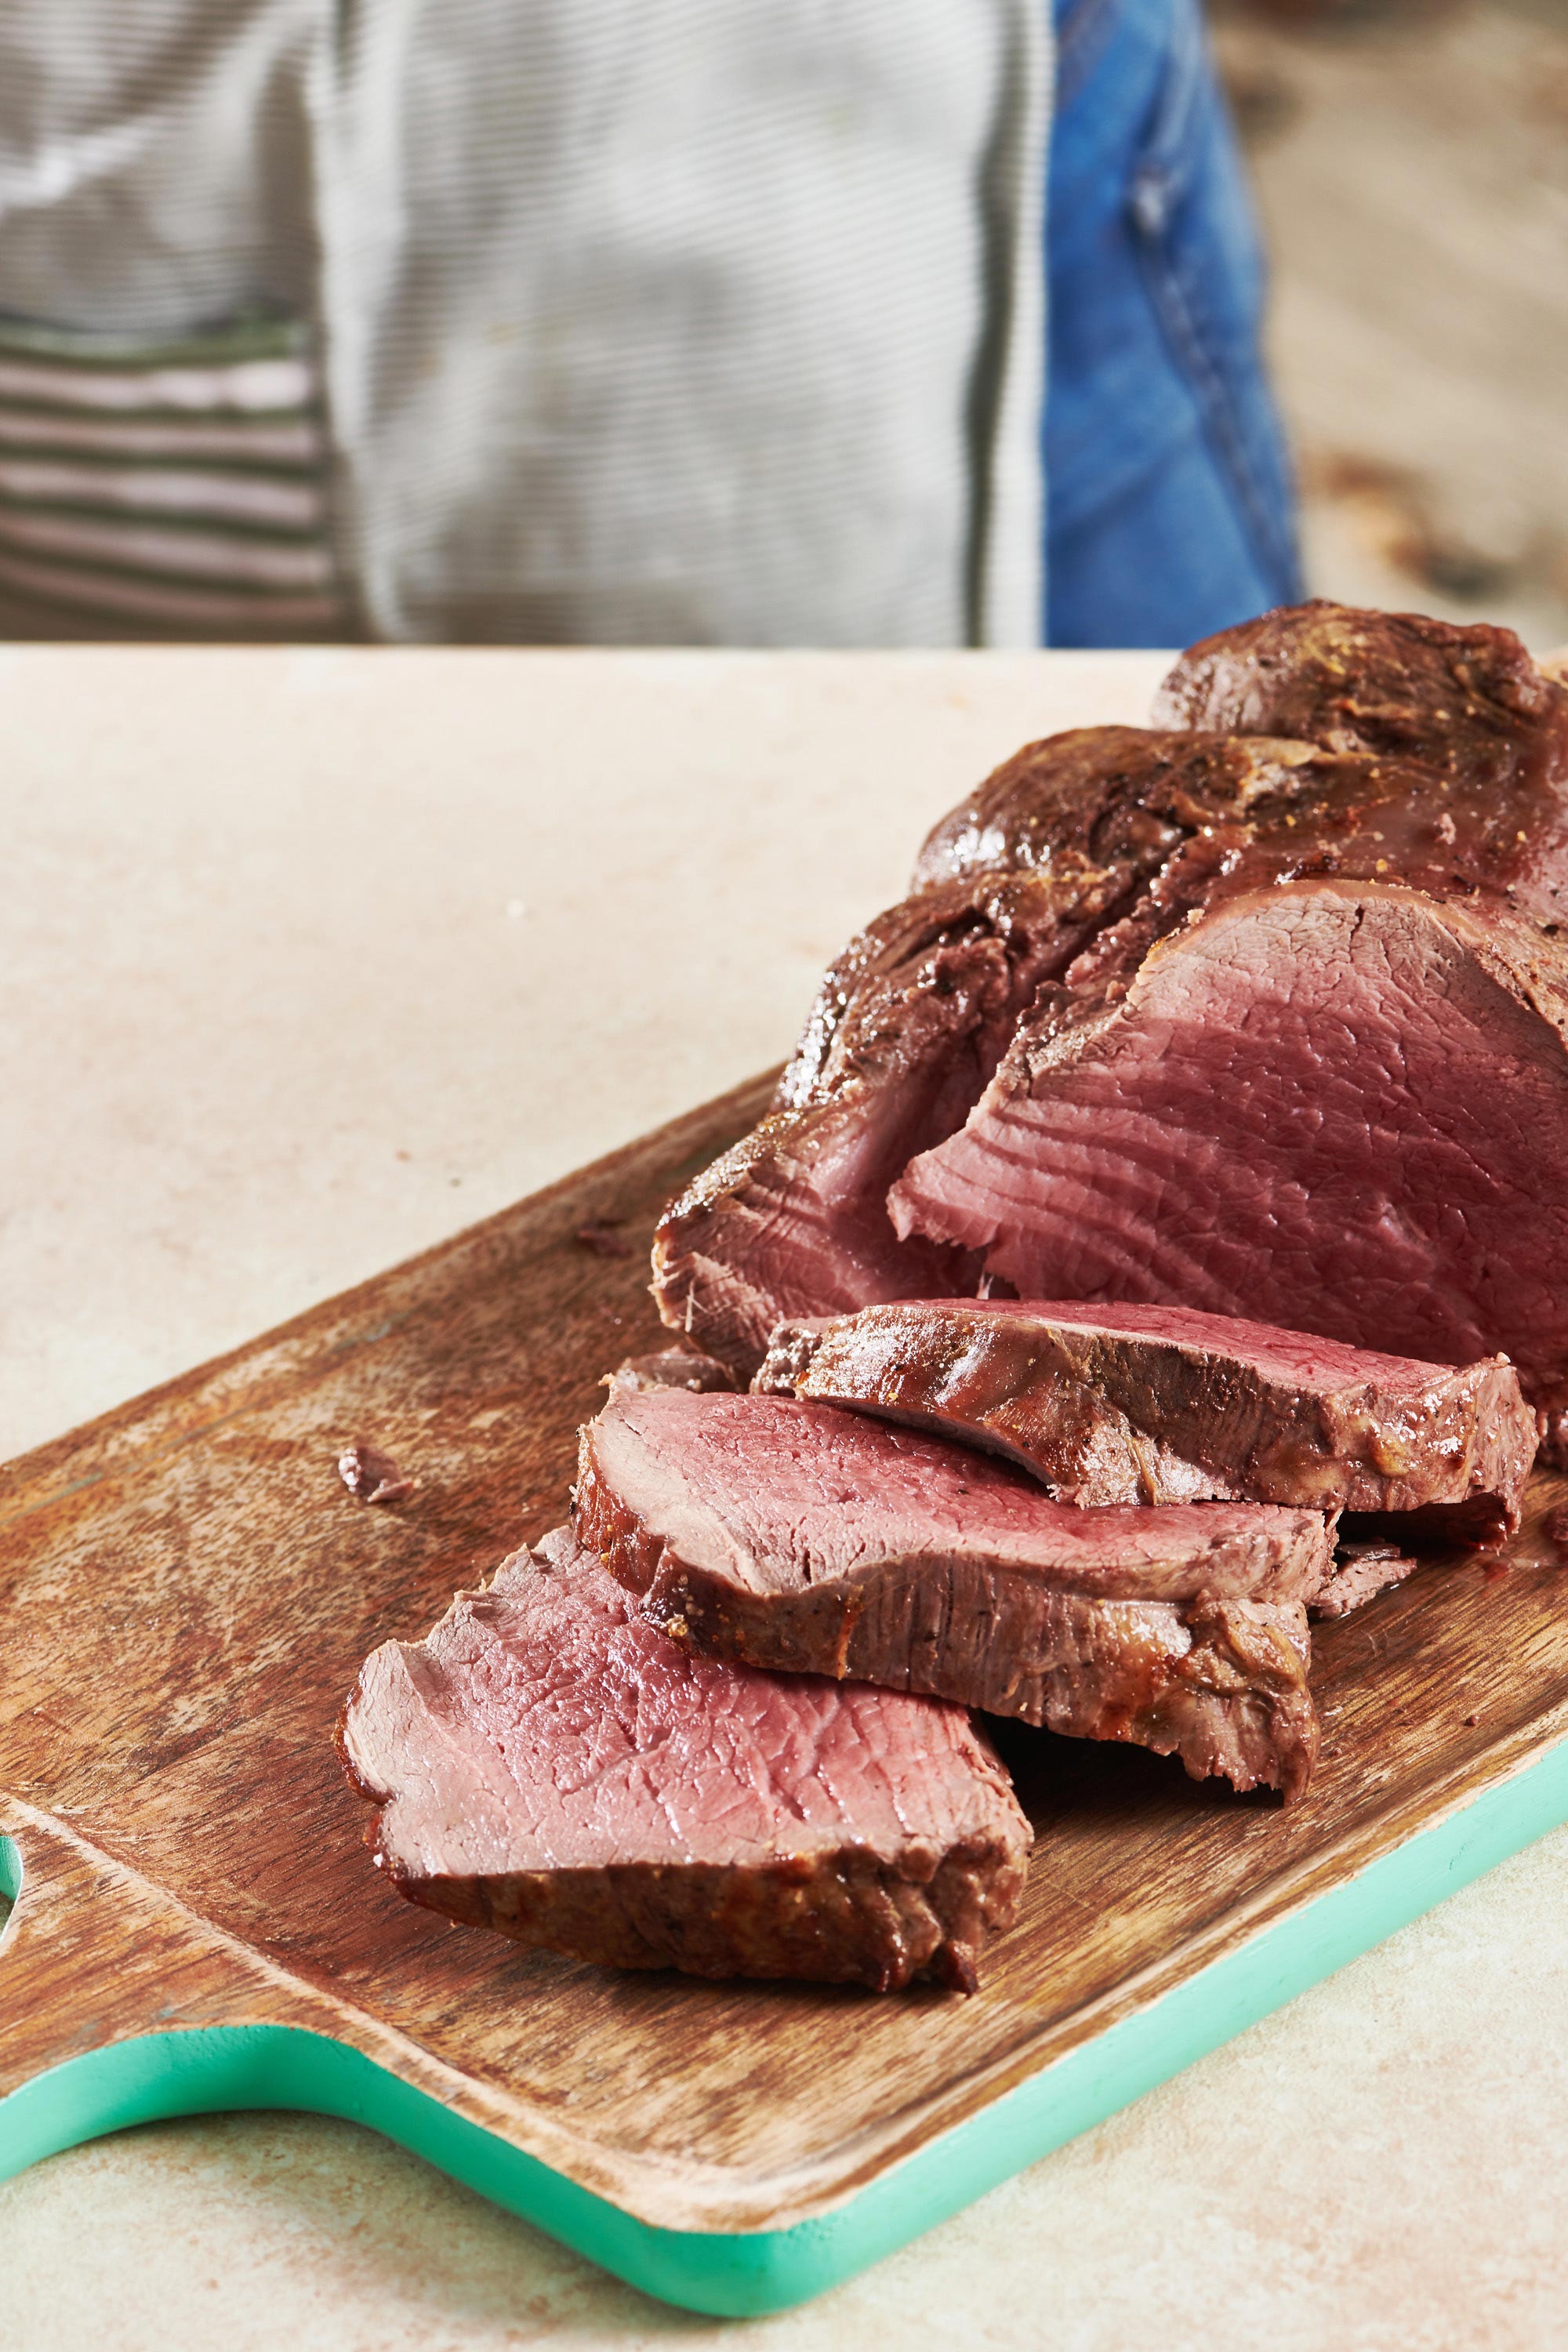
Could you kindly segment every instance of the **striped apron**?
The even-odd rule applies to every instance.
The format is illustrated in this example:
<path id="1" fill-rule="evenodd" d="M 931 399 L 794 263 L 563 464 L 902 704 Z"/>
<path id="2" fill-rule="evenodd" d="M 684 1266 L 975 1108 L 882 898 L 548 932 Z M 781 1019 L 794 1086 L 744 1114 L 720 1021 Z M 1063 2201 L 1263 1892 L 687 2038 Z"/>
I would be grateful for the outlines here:
<path id="1" fill-rule="evenodd" d="M 9 0 L 0 17 L 0 595 L 29 613 L 142 633 L 623 644 L 1032 645 L 1040 631 L 1043 164 L 1050 116 L 1048 13 L 1039 0 Z"/>

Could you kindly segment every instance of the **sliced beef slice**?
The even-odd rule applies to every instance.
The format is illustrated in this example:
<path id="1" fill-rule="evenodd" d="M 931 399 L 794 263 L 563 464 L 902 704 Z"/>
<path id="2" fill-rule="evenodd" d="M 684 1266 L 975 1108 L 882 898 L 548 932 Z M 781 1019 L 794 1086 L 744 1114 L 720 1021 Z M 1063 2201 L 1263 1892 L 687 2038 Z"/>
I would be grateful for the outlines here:
<path id="1" fill-rule="evenodd" d="M 960 1253 L 896 1236 L 886 1211 L 886 1191 L 910 1159 L 963 1125 L 1042 981 L 1060 973 L 1089 936 L 1106 904 L 1102 877 L 1081 876 L 1068 884 L 1033 875 L 988 875 L 935 887 L 889 911 L 856 940 L 827 976 L 771 1115 L 670 1204 L 655 1237 L 653 1290 L 665 1323 L 748 1378 L 782 1315 L 832 1312 L 877 1299 L 972 1289 L 973 1270 Z"/>
<path id="2" fill-rule="evenodd" d="M 984 1936 L 1012 1923 L 1022 1887 L 1031 1832 L 989 1743 L 956 1706 L 812 1676 L 777 1676 L 700 1659 L 660 1633 L 565 1529 L 505 1564 L 487 1591 L 464 1595 L 422 1643 L 386 1643 L 367 1660 L 341 1726 L 339 1744 L 354 1787 L 380 1810 L 373 1832 L 376 1860 L 405 1897 L 457 1919 L 585 1959 L 632 1968 L 672 1967 L 699 1976 L 798 1977 L 898 1989 L 924 1975 L 971 1987 Z"/>
<path id="3" fill-rule="evenodd" d="M 1174 1306 L 1268 1321 L 1428 1362 L 1466 1365 L 1500 1350 L 1511 1360 L 1547 1440 L 1560 1439 L 1568 1394 L 1568 974 L 1562 952 L 1522 920 L 1401 889 L 1305 882 L 1231 898 L 1152 950 L 1122 999 L 1080 1017 L 1059 1000 L 1025 1024 L 965 1129 L 910 1166 L 889 1197 L 898 1227 L 979 1253 L 987 1274 L 1022 1296 Z"/>
<path id="4" fill-rule="evenodd" d="M 1331 1539 L 1321 1515 L 1239 1503 L 1082 1510 L 1053 1501 L 1029 1475 L 997 1459 L 856 1413 L 768 1396 L 700 1397 L 670 1391 L 614 1398 L 583 1434 L 577 1496 L 577 1531 L 666 1630 L 706 1654 L 923 1691 L 1079 1737 L 1131 1741 L 1180 1756 L 1190 1773 L 1300 1793 L 1310 1774 L 1319 1732 L 1307 1682 L 1309 1641 L 1304 1604 L 1328 1580 Z"/>
<path id="5" fill-rule="evenodd" d="M 754 1390 L 870 1411 L 991 1448 L 1027 1467 L 1058 1498 L 1079 1506 L 1237 1499 L 1352 1513 L 1398 1514 L 1437 1539 L 1495 1543 L 1515 1530 L 1538 1435 L 1513 1368 L 1499 1357 L 1457 1369 L 1367 1351 L 1290 1330 L 1181 1307 L 942 1300 L 877 1305 L 847 1317 L 784 1322 L 775 1333 Z"/>

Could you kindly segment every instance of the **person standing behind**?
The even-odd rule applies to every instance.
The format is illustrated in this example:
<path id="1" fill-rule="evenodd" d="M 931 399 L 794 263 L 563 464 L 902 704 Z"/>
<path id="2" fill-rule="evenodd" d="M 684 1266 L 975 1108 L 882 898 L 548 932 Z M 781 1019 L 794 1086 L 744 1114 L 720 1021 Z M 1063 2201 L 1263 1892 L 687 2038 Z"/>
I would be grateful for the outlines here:
<path id="1" fill-rule="evenodd" d="M 1178 643 L 1299 593 L 1289 470 L 1258 356 L 1260 257 L 1196 0 L 13 0 L 0 30 L 0 593 L 29 629 L 479 642 L 889 646 Z"/>

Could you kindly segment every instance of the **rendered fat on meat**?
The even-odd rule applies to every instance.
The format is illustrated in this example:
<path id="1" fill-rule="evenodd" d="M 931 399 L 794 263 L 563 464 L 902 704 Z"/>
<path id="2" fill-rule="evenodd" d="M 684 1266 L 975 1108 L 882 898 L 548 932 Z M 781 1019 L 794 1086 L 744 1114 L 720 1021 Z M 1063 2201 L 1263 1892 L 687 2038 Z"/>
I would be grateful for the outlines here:
<path id="1" fill-rule="evenodd" d="M 706 1977 L 796 1977 L 897 1990 L 923 1976 L 972 1990 L 984 1938 L 1014 1920 L 1032 1833 L 991 1746 L 959 1707 L 810 1676 L 777 1676 L 698 1658 L 658 1630 L 566 1529 L 504 1564 L 487 1591 L 461 1595 L 424 1643 L 385 1643 L 367 1659 L 339 1729 L 340 1748 L 353 1787 L 376 1808 L 374 1858 L 406 1898 L 461 1921 L 584 1959 L 639 1969 L 668 1967 Z"/>
<path id="2" fill-rule="evenodd" d="M 1104 904 L 1101 877 L 979 876 L 933 888 L 889 911 L 857 938 L 827 974 L 770 1115 L 700 1175 L 668 1209 L 655 1236 L 653 1291 L 665 1323 L 745 1378 L 753 1371 L 781 1316 L 829 1312 L 878 1299 L 973 1287 L 963 1254 L 896 1235 L 886 1211 L 886 1192 L 910 1157 L 958 1129 L 986 1084 L 1041 980 L 1059 972 L 1089 939 Z"/>
<path id="3" fill-rule="evenodd" d="M 1494 905 L 1444 903 L 1402 888 L 1301 882 L 1225 901 L 1148 954 L 1124 995 L 1079 1013 L 1058 1003 L 1025 1024 L 964 1129 L 910 1165 L 889 1198 L 899 1229 L 959 1244 L 1018 1296 L 1173 1305 L 1300 1328 L 1349 1345 L 1461 1367 L 1499 1351 L 1510 1359 L 1549 1440 L 1561 1433 L 1568 1388 L 1568 967 L 1553 942 Z"/>
<path id="4" fill-rule="evenodd" d="M 768 1396 L 665 1393 L 616 1396 L 583 1433 L 577 1495 L 577 1531 L 663 1627 L 703 1654 L 922 1691 L 1079 1737 L 1132 1741 L 1181 1758 L 1190 1774 L 1300 1794 L 1317 1753 L 1318 1726 L 1306 1678 L 1310 1650 L 1305 1605 L 1331 1576 L 1330 1534 L 1321 1515 L 1258 1505 L 1212 1504 L 1086 1511 L 1053 1501 L 1026 1473 L 976 1451 L 836 1408 Z"/>
<path id="5" fill-rule="evenodd" d="M 1082 1506 L 1236 1499 L 1401 1517 L 1407 1538 L 1492 1544 L 1516 1530 L 1538 1433 L 1512 1367 L 1497 1357 L 1457 1369 L 1359 1349 L 1302 1333 L 1183 1307 L 941 1300 L 878 1305 L 851 1316 L 781 1324 L 753 1388 L 861 1409 L 986 1445 L 1025 1465 L 1058 1498 Z"/>
<path id="6" fill-rule="evenodd" d="M 670 1387 L 682 1388 L 697 1393 L 735 1389 L 736 1381 L 729 1369 L 715 1359 L 685 1348 L 676 1346 L 625 1360 L 605 1380 L 605 1385 L 616 1391 L 638 1391 Z"/>

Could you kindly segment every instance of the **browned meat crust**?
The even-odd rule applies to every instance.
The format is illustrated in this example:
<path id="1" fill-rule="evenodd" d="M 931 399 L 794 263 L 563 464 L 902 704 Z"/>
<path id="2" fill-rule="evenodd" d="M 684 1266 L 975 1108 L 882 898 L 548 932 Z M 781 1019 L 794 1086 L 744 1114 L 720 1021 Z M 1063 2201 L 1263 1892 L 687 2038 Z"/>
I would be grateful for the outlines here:
<path id="1" fill-rule="evenodd" d="M 962 1126 L 1042 980 L 1060 972 L 1089 936 L 1107 906 L 1102 880 L 1082 875 L 1068 885 L 1036 876 L 978 876 L 931 889 L 891 910 L 858 936 L 827 975 L 770 1117 L 694 1181 L 666 1213 L 655 1239 L 653 1291 L 665 1322 L 746 1377 L 754 1369 L 781 1315 L 824 1313 L 877 1297 L 942 1294 L 973 1287 L 973 1266 L 959 1254 L 895 1236 L 885 1205 L 886 1192 L 909 1159 Z"/>
<path id="2" fill-rule="evenodd" d="M 1568 767 L 1568 694 L 1538 667 L 1513 631 L 1488 625 L 1452 625 L 1424 615 L 1348 606 L 1320 599 L 1273 612 L 1199 642 L 1182 655 L 1156 694 L 1152 716 L 1155 726 L 1300 738 L 1338 752 L 1411 759 L 1450 777 L 1505 788 L 1561 782 Z"/>

